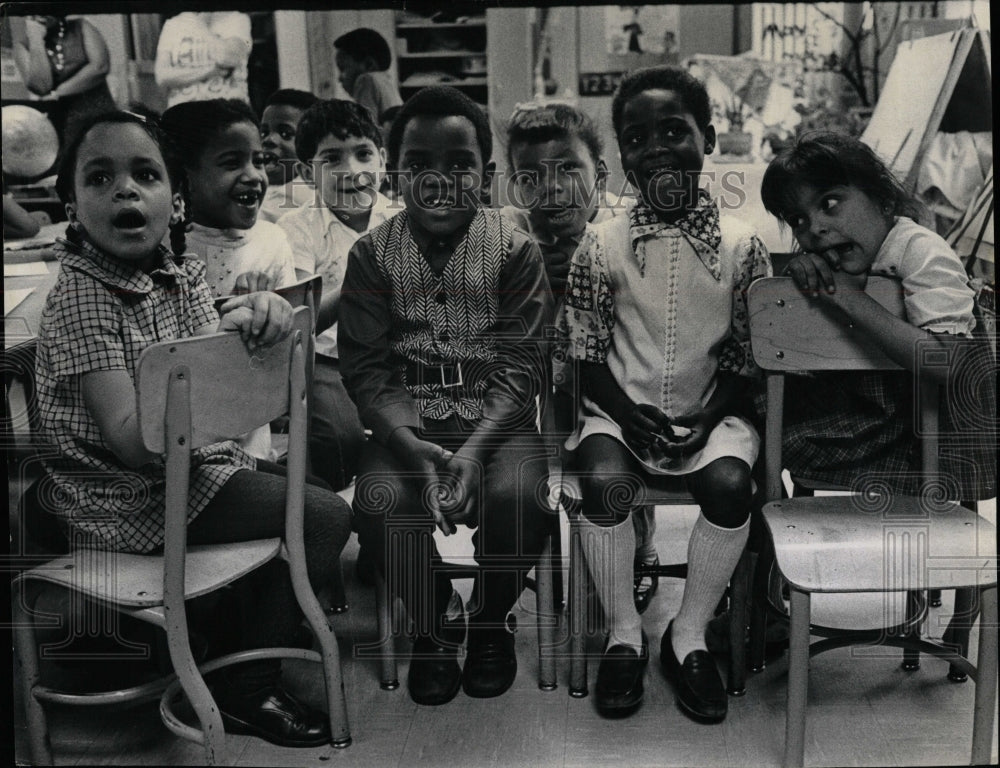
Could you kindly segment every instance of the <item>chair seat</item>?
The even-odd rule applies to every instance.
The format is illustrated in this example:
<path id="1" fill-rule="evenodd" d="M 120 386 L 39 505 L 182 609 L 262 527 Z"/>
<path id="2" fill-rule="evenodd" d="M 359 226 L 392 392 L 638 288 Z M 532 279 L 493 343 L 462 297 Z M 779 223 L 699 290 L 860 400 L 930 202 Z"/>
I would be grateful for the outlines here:
<path id="1" fill-rule="evenodd" d="M 776 560 L 781 573 L 794 587 L 807 592 L 857 592 L 938 589 L 996 585 L 997 579 L 996 530 L 992 523 L 954 502 L 936 503 L 902 495 L 887 499 L 884 507 L 866 509 L 861 497 L 840 496 L 783 500 L 767 504 L 762 511 L 774 542 Z"/>
<path id="2" fill-rule="evenodd" d="M 82 548 L 69 555 L 54 559 L 45 564 L 24 573 L 21 578 L 41 580 L 70 588 L 92 599 L 109 601 L 118 605 L 140 609 L 159 605 L 163 600 L 163 556 L 130 554 Z M 281 545 L 281 539 L 273 538 L 253 541 L 188 547 L 185 571 L 185 598 L 194 598 L 208 593 L 240 578 L 277 555 Z"/>

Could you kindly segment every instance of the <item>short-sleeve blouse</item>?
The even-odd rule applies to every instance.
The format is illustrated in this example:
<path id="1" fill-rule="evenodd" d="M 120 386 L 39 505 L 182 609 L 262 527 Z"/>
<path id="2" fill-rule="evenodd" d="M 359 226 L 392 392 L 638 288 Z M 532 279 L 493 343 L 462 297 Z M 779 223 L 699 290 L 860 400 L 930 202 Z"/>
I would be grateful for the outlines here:
<path id="1" fill-rule="evenodd" d="M 95 543 L 120 551 L 145 553 L 156 549 L 164 542 L 165 468 L 161 459 L 132 470 L 117 459 L 83 401 L 81 380 L 84 374 L 96 371 L 126 370 L 134 381 L 138 358 L 146 347 L 157 342 L 188 337 L 201 328 L 219 322 L 204 277 L 205 265 L 197 260 L 173 256 L 166 248 L 160 248 L 161 265 L 148 274 L 107 256 L 86 242 L 80 247 L 64 243 L 57 246 L 61 270 L 43 308 L 36 358 L 36 385 L 43 435 L 59 452 L 42 458 L 52 482 L 46 484 L 48 507 L 75 529 L 91 536 Z M 218 490 L 238 470 L 256 468 L 255 460 L 230 441 L 201 448 L 193 454 L 188 521 L 198 514 Z"/>

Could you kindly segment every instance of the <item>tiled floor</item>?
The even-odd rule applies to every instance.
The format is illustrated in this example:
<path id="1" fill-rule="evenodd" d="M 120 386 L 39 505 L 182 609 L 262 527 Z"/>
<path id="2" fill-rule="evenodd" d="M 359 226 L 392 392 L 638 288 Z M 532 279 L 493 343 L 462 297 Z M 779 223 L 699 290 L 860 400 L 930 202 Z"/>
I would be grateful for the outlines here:
<path id="1" fill-rule="evenodd" d="M 520 670 L 514 689 L 498 699 L 476 700 L 460 694 L 451 704 L 437 708 L 413 705 L 404 688 L 390 692 L 379 690 L 375 660 L 354 658 L 354 645 L 375 638 L 374 596 L 354 579 L 355 541 L 344 553 L 350 611 L 332 619 L 340 641 L 353 743 L 348 749 L 287 750 L 249 737 L 229 736 L 226 764 L 265 766 L 579 766 L 773 766 L 782 761 L 787 663 L 784 657 L 749 679 L 747 696 L 730 699 L 730 713 L 724 724 L 713 726 L 695 724 L 679 713 L 658 667 L 658 638 L 681 598 L 681 582 L 665 582 L 643 620 L 653 647 L 646 679 L 646 699 L 640 711 L 626 720 L 604 720 L 596 714 L 592 698 L 574 699 L 568 696 L 568 662 L 559 662 L 559 688 L 551 693 L 538 690 L 536 644 L 530 612 L 535 602 L 529 592 L 521 598 L 517 647 Z M 900 671 L 899 651 L 882 649 L 886 655 L 841 649 L 815 658 L 811 665 L 806 760 L 808 766 L 896 766 L 965 764 L 969 763 L 974 685 L 948 683 L 945 663 L 927 658 L 917 673 Z M 175 738 L 161 725 L 155 704 L 119 711 L 49 707 L 53 747 L 58 765 L 193 765 L 203 762 L 202 748 Z M 682 553 L 694 509 L 673 507 L 659 514 L 658 546 L 663 562 Z M 305 663 L 286 664 L 288 685 L 314 703 L 321 694 L 315 668 Z M 15 738 L 18 760 L 27 762 L 23 716 L 15 709 Z M 400 638 L 400 679 L 405 681 L 407 640 Z M 933 615 L 932 626 L 948 613 L 949 595 Z M 994 726 L 993 762 L 998 759 Z M 597 663 L 590 664 L 591 684 Z"/>

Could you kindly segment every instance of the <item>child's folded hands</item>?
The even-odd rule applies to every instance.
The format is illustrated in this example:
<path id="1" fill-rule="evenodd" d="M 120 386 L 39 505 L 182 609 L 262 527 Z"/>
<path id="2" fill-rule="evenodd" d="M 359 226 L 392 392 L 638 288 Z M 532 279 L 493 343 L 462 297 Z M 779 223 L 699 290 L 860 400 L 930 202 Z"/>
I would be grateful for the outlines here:
<path id="1" fill-rule="evenodd" d="M 257 292 L 230 298 L 220 309 L 222 316 L 219 327 L 219 331 L 238 331 L 250 351 L 270 346 L 285 338 L 292 329 L 292 307 L 286 300 L 276 294 L 268 292 Z"/>

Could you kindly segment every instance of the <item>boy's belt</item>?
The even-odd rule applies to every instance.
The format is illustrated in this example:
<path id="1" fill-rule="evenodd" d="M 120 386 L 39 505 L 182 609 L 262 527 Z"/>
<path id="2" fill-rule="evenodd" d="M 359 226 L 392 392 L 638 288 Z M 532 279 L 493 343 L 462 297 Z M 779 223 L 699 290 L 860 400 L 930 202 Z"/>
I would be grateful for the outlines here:
<path id="1" fill-rule="evenodd" d="M 434 364 L 430 364 L 408 361 L 405 370 L 407 383 L 411 386 L 439 386 L 445 389 L 457 389 L 465 386 L 461 362 Z"/>

